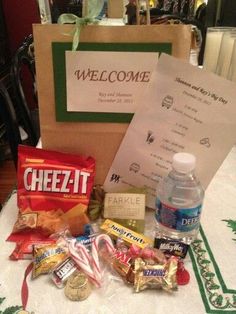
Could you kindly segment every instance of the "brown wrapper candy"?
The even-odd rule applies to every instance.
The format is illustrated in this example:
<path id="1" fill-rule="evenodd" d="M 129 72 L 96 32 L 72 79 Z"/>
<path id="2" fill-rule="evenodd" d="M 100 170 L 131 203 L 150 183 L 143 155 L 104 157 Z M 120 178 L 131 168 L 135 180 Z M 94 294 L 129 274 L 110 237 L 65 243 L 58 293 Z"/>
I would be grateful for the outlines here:
<path id="1" fill-rule="evenodd" d="M 132 283 L 133 285 L 134 279 L 134 272 L 133 274 L 134 268 L 133 261 L 131 257 L 126 254 L 127 253 L 119 250 L 115 250 L 114 254 L 109 254 L 107 251 L 102 249 L 99 253 L 100 256 L 106 264 L 110 266 L 112 270 L 116 273 L 127 283 Z"/>
<path id="2" fill-rule="evenodd" d="M 178 259 L 174 257 L 170 257 L 170 259 L 164 264 L 158 264 L 138 258 L 135 261 L 135 269 L 134 271 L 135 275 L 134 282 L 134 286 L 135 292 L 139 292 L 146 289 L 162 289 L 169 292 L 177 290 L 176 272 L 177 272 Z"/>
<path id="3" fill-rule="evenodd" d="M 73 272 L 77 270 L 77 268 L 76 264 L 71 257 L 68 257 L 59 264 L 56 267 L 52 272 L 51 274 L 51 278 L 58 288 L 63 288 L 66 282 L 70 276 L 71 274 L 72 276 Z"/>
<path id="4" fill-rule="evenodd" d="M 121 254 L 117 252 L 111 259 L 111 265 L 114 270 L 121 276 L 126 283 L 133 283 L 134 281 L 134 271 L 132 259 L 129 257 L 127 260 L 127 255 L 126 255 L 123 253 L 121 253 Z"/>

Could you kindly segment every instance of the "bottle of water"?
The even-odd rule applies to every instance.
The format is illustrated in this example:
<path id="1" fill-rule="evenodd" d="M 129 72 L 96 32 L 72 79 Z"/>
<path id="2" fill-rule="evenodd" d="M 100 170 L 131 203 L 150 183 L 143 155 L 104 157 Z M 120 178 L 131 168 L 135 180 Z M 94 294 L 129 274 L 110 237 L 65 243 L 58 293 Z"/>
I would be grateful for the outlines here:
<path id="1" fill-rule="evenodd" d="M 173 156 L 172 169 L 159 185 L 157 189 L 156 208 L 156 212 L 155 216 L 156 220 L 155 247 L 159 248 L 165 252 L 183 257 L 185 257 L 189 245 L 196 237 L 199 230 L 201 212 L 204 195 L 204 191 L 199 181 L 194 174 L 196 163 L 196 159 L 194 155 L 182 152 L 181 153 L 177 153 Z"/>

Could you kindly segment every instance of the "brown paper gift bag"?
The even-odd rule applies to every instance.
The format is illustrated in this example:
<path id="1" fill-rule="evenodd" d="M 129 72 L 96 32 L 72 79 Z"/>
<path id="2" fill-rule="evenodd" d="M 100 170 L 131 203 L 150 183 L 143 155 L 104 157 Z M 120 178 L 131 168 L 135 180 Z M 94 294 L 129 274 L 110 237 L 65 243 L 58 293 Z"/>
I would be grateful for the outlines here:
<path id="1" fill-rule="evenodd" d="M 72 36 L 74 25 L 40 24 L 34 24 L 33 31 L 35 50 L 38 95 L 40 118 L 41 138 L 43 148 L 67 152 L 93 156 L 96 160 L 96 176 L 95 183 L 102 185 L 129 124 L 129 122 L 83 122 L 79 121 L 71 122 L 66 121 L 62 122 L 56 120 L 55 98 L 54 77 L 52 51 L 52 43 L 57 43 L 72 42 Z M 151 43 L 171 43 L 172 47 L 172 55 L 179 58 L 189 60 L 191 40 L 191 27 L 187 25 L 164 25 L 110 26 L 104 26 L 92 25 L 84 27 L 79 38 L 81 43 Z"/>

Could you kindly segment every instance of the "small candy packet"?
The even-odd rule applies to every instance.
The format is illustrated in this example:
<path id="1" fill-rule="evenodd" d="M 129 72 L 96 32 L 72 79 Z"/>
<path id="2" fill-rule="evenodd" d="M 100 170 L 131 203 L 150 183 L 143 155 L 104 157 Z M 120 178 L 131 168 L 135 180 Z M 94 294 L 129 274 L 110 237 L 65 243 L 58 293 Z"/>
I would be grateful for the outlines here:
<path id="1" fill-rule="evenodd" d="M 91 286 L 86 275 L 83 272 L 79 271 L 75 271 L 69 278 L 66 283 L 66 285 L 64 291 L 66 297 L 72 301 L 82 301 L 88 298 L 91 293 Z"/>
<path id="2" fill-rule="evenodd" d="M 51 277 L 53 281 L 56 285 L 58 288 L 62 288 L 65 286 L 66 282 L 71 275 L 78 269 L 75 262 L 73 260 L 70 256 L 61 262 L 52 270 Z"/>
<path id="3" fill-rule="evenodd" d="M 114 271 L 114 274 L 120 276 L 122 280 L 126 283 L 132 283 L 132 285 L 134 281 L 133 270 L 133 261 L 131 257 L 125 252 L 118 249 L 114 250 L 114 252 L 110 253 L 103 249 L 101 250 L 100 250 L 99 254 L 104 262 L 110 267 L 112 272 Z"/>
<path id="4" fill-rule="evenodd" d="M 169 238 L 165 237 L 161 238 L 156 237 L 154 240 L 154 247 L 159 249 L 167 255 L 173 255 L 177 257 L 179 257 L 183 259 L 186 257 L 189 247 L 189 245 L 174 239 Z"/>
<path id="5" fill-rule="evenodd" d="M 143 248 L 147 246 L 152 246 L 153 242 L 153 240 L 147 237 L 121 225 L 111 220 L 107 219 L 106 219 L 104 223 L 102 224 L 100 228 L 105 232 L 115 239 L 120 238 L 127 244 L 130 245 L 134 244 L 141 248 Z"/>
<path id="6" fill-rule="evenodd" d="M 49 244 L 51 245 L 38 246 L 34 246 L 33 257 L 33 261 L 32 278 L 35 278 L 42 274 L 46 274 L 51 272 L 61 261 L 65 259 L 68 255 L 64 248 L 59 246 L 56 244 Z"/>
<path id="7" fill-rule="evenodd" d="M 16 243 L 15 249 L 13 251 L 10 256 L 9 255 L 10 260 L 22 260 L 27 259 L 31 260 L 33 256 L 33 247 L 36 245 L 46 245 L 55 243 L 56 241 L 55 239 L 47 238 L 49 239 L 41 240 L 32 240 L 20 242 Z"/>
<path id="8" fill-rule="evenodd" d="M 148 289 L 162 289 L 169 292 L 177 290 L 177 286 L 176 275 L 178 264 L 178 259 L 173 256 L 164 264 L 159 264 L 152 261 L 147 261 L 141 258 L 135 259 L 134 274 L 135 272 L 134 285 L 135 292 L 139 292 Z"/>

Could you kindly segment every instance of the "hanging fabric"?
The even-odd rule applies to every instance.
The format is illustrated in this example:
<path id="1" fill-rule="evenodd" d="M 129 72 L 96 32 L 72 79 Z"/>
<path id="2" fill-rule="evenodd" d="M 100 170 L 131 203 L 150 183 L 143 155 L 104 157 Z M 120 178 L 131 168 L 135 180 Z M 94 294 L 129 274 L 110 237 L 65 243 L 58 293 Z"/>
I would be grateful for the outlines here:
<path id="1" fill-rule="evenodd" d="M 179 4 L 180 0 L 174 0 L 173 5 L 173 9 L 172 13 L 176 15 L 180 14 L 179 13 Z"/>
<path id="2" fill-rule="evenodd" d="M 181 15 L 186 17 L 186 18 L 190 19 L 194 17 L 194 12 L 195 0 L 182 0 L 181 3 L 180 13 Z"/>
<path id="3" fill-rule="evenodd" d="M 194 16 L 195 2 L 195 0 L 189 0 L 189 11 L 188 18 L 193 18 Z"/>
<path id="4" fill-rule="evenodd" d="M 181 15 L 185 15 L 186 7 L 187 4 L 185 3 L 189 1 L 187 0 L 181 0 L 181 7 L 180 11 Z"/>
<path id="5" fill-rule="evenodd" d="M 164 12 L 165 11 L 172 11 L 172 4 L 173 0 L 164 0 L 163 5 Z"/>
<path id="6" fill-rule="evenodd" d="M 195 0 L 164 0 L 163 5 L 163 10 L 166 11 L 167 11 L 172 14 L 185 16 L 186 17 L 189 19 L 194 17 L 194 14 Z"/>

